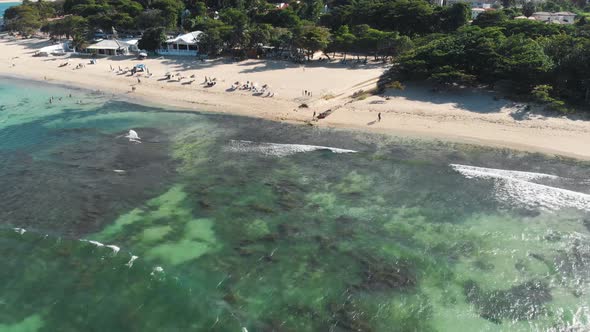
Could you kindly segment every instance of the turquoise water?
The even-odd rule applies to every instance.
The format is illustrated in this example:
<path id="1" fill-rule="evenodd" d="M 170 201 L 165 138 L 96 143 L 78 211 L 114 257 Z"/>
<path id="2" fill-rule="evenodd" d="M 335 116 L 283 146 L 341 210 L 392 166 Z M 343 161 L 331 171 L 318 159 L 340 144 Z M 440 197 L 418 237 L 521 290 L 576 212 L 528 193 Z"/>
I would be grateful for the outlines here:
<path id="1" fill-rule="evenodd" d="M 0 3 L 0 18 L 2 18 L 5 10 L 13 6 L 15 6 L 21 4 L 17 2 L 9 2 L 7 3 Z"/>
<path id="2" fill-rule="evenodd" d="M 563 331 L 590 328 L 590 164 L 506 150 L 497 150 L 282 124 L 249 118 L 156 109 L 113 100 L 102 94 L 0 79 L 0 331 L 243 331 L 403 331 Z M 131 128 L 140 135 L 141 144 L 125 138 Z M 312 146 L 335 147 L 348 151 L 332 150 Z"/>

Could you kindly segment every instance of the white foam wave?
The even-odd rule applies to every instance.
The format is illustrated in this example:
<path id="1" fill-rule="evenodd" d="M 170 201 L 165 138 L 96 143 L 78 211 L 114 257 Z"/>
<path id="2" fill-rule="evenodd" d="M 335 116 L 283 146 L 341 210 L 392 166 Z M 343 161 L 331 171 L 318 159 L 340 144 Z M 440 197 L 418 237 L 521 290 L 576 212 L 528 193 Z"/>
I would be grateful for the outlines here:
<path id="1" fill-rule="evenodd" d="M 106 245 L 100 242 L 92 240 L 84 239 L 79 239 L 80 242 L 85 242 L 93 245 L 97 247 L 105 247 L 111 249 L 114 255 L 118 254 L 120 250 L 120 247 L 110 244 L 111 245 Z M 132 267 L 135 260 L 139 258 L 139 257 L 131 254 L 131 258 L 130 259 L 125 265 L 129 267 L 130 268 Z M 25 233 L 26 229 L 17 227 L 12 229 L 17 233 L 21 235 Z M 153 270 L 159 272 L 163 272 L 163 269 L 161 267 L 157 267 Z M 47 233 L 44 237 L 45 238 L 49 237 Z"/>
<path id="2" fill-rule="evenodd" d="M 496 198 L 502 201 L 510 204 L 517 203 L 532 208 L 537 208 L 548 211 L 554 211 L 563 208 L 573 208 L 583 210 L 590 211 L 590 195 L 565 189 L 559 188 L 537 183 L 530 181 L 545 179 L 559 179 L 558 176 L 548 174 L 516 171 L 487 168 L 454 164 L 450 164 L 452 168 L 467 178 L 477 178 L 490 179 L 494 180 L 495 192 Z"/>
<path id="3" fill-rule="evenodd" d="M 141 143 L 141 139 L 136 131 L 135 131 L 131 129 L 125 137 L 126 138 L 128 138 L 130 142 L 139 143 Z"/>
<path id="4" fill-rule="evenodd" d="M 328 150 L 334 153 L 356 153 L 357 151 L 353 150 L 322 146 L 295 144 L 262 143 L 243 140 L 231 140 L 229 144 L 226 148 L 227 151 L 236 152 L 250 152 L 259 153 L 268 156 L 282 157 L 298 153 L 322 150 Z"/>
<path id="5" fill-rule="evenodd" d="M 554 175 L 541 173 L 528 172 L 508 170 L 497 169 L 480 167 L 456 164 L 449 165 L 454 169 L 462 174 L 468 178 L 496 178 L 515 179 L 527 181 L 541 179 L 556 179 L 560 177 Z"/>
<path id="6" fill-rule="evenodd" d="M 103 247 L 110 248 L 113 252 L 115 255 L 120 251 L 120 247 L 111 244 L 107 245 L 97 241 L 84 239 L 79 240 L 82 242 L 86 242 L 96 246 L 97 247 Z"/>
<path id="7" fill-rule="evenodd" d="M 114 254 L 116 255 L 120 250 L 120 248 L 118 246 L 114 245 L 106 245 L 105 247 L 111 248 L 112 249 Z"/>
<path id="8" fill-rule="evenodd" d="M 127 265 L 130 269 L 132 267 L 135 260 L 139 258 L 138 256 L 132 255 L 130 259 L 126 264 L 126 267 Z"/>
<path id="9" fill-rule="evenodd" d="M 152 276 L 157 274 L 165 272 L 163 271 L 165 270 L 161 267 L 159 266 L 155 266 L 157 267 L 154 267 L 151 273 Z"/>
<path id="10" fill-rule="evenodd" d="M 90 240 L 83 239 L 79 241 L 83 242 L 87 242 L 94 245 L 98 247 L 102 247 L 106 246 L 104 244 L 97 241 L 91 240 Z"/>

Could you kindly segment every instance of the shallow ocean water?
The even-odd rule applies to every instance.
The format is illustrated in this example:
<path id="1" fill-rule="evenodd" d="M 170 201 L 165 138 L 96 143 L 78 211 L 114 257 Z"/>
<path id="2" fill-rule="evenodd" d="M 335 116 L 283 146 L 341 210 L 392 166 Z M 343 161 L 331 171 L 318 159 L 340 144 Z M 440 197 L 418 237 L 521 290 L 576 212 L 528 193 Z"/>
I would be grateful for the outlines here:
<path id="1" fill-rule="evenodd" d="M 0 331 L 243 331 L 403 331 L 569 331 L 590 329 L 590 167 L 588 163 L 533 154 L 290 125 L 242 117 L 165 110 L 113 100 L 102 94 L 0 79 L 0 327 Z M 141 136 L 141 144 L 124 137 L 131 128 Z"/>

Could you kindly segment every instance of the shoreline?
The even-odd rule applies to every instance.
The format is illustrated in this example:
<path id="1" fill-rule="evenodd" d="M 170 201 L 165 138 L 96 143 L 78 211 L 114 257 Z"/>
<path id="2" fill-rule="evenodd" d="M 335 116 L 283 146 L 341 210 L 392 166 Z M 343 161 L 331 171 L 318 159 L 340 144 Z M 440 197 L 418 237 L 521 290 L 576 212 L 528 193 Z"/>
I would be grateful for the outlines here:
<path id="1" fill-rule="evenodd" d="M 145 105 L 194 111 L 246 116 L 305 125 L 385 134 L 393 136 L 442 141 L 555 155 L 590 161 L 590 121 L 572 120 L 562 117 L 526 113 L 523 119 L 518 118 L 518 104 L 505 100 L 498 100 L 492 95 L 477 91 L 433 93 L 422 87 L 409 86 L 403 91 L 388 91 L 385 95 L 369 96 L 362 101 L 349 98 L 355 91 L 372 89 L 384 67 L 349 68 L 336 65 L 326 66 L 300 66 L 277 61 L 250 60 L 237 63 L 221 60 L 212 60 L 202 64 L 186 59 L 153 58 L 144 61 L 153 73 L 153 78 L 141 78 L 141 84 L 135 83 L 138 78 L 109 72 L 108 67 L 129 66 L 140 62 L 130 58 L 99 58 L 98 63 L 78 70 L 57 67 L 60 62 L 88 63 L 88 58 L 32 57 L 34 50 L 26 43 L 39 43 L 39 40 L 0 40 L 0 76 L 59 85 L 112 94 L 114 98 Z M 244 82 L 248 78 L 256 82 L 269 84 L 276 98 L 265 98 L 240 91 L 228 92 L 227 88 L 235 81 Z M 196 75 L 195 84 L 166 81 L 161 78 L 166 71 Z M 219 83 L 211 89 L 199 85 L 203 76 L 218 78 Z M 330 109 L 335 111 L 325 119 L 312 121 L 313 112 L 318 114 Z M 301 97 L 302 87 L 309 87 L 318 97 Z M 378 113 L 382 114 L 382 121 L 376 121 Z M 309 108 L 298 108 L 305 103 Z"/>
<path id="2" fill-rule="evenodd" d="M 341 130 L 348 130 L 392 136 L 396 137 L 461 144 L 485 147 L 507 149 L 531 153 L 539 153 L 557 157 L 563 157 L 576 159 L 586 161 L 590 161 L 590 156 L 583 154 L 567 153 L 559 149 L 551 149 L 544 147 L 515 142 L 509 144 L 501 140 L 485 139 L 474 137 L 464 137 L 456 135 L 421 131 L 406 129 L 398 129 L 394 132 L 387 128 L 368 128 L 364 126 L 358 126 L 347 123 L 317 123 L 313 125 L 320 128 L 327 128 Z M 271 119 L 244 111 L 236 111 L 235 109 L 223 110 L 219 110 L 217 105 L 213 105 L 201 104 L 204 108 L 195 109 L 183 103 L 169 104 L 164 103 L 160 98 L 140 97 L 113 94 L 114 100 L 118 100 L 144 106 L 161 108 L 166 112 L 166 107 L 170 107 L 174 109 L 169 111 L 185 111 L 242 116 L 265 119 L 271 121 L 277 121 L 299 125 L 309 125 L 308 120 L 282 119 Z M 37 79 L 0 74 L 0 79 L 16 79 L 31 82 L 35 82 L 63 87 L 69 89 L 105 92 L 101 90 L 93 90 L 87 87 L 56 81 L 46 81 Z"/>

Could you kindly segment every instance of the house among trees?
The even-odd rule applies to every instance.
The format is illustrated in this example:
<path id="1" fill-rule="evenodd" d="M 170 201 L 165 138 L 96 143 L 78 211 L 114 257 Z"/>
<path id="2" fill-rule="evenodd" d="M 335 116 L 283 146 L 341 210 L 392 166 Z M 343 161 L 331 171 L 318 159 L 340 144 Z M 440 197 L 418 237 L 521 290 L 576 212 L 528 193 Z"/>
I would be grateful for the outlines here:
<path id="1" fill-rule="evenodd" d="M 535 20 L 545 22 L 559 24 L 573 24 L 576 16 L 576 14 L 569 12 L 558 12 L 554 13 L 546 12 L 535 12 L 532 16 Z"/>
<path id="2" fill-rule="evenodd" d="M 155 52 L 160 55 L 166 55 L 189 56 L 194 56 L 198 55 L 199 48 L 198 47 L 198 43 L 203 32 L 201 31 L 195 31 L 180 35 L 176 37 L 165 41 L 165 47 L 159 49 Z"/>
<path id="3" fill-rule="evenodd" d="M 128 55 L 132 53 L 138 52 L 137 41 L 133 42 L 127 42 L 115 39 L 110 40 L 103 40 L 85 48 L 88 52 L 100 55 L 111 55 L 109 56 L 118 55 Z"/>
<path id="4" fill-rule="evenodd" d="M 492 8 L 492 4 L 493 5 L 499 1 L 496 0 L 447 0 L 444 2 L 447 6 L 451 6 L 457 3 L 465 3 L 469 4 L 472 8 Z"/>

